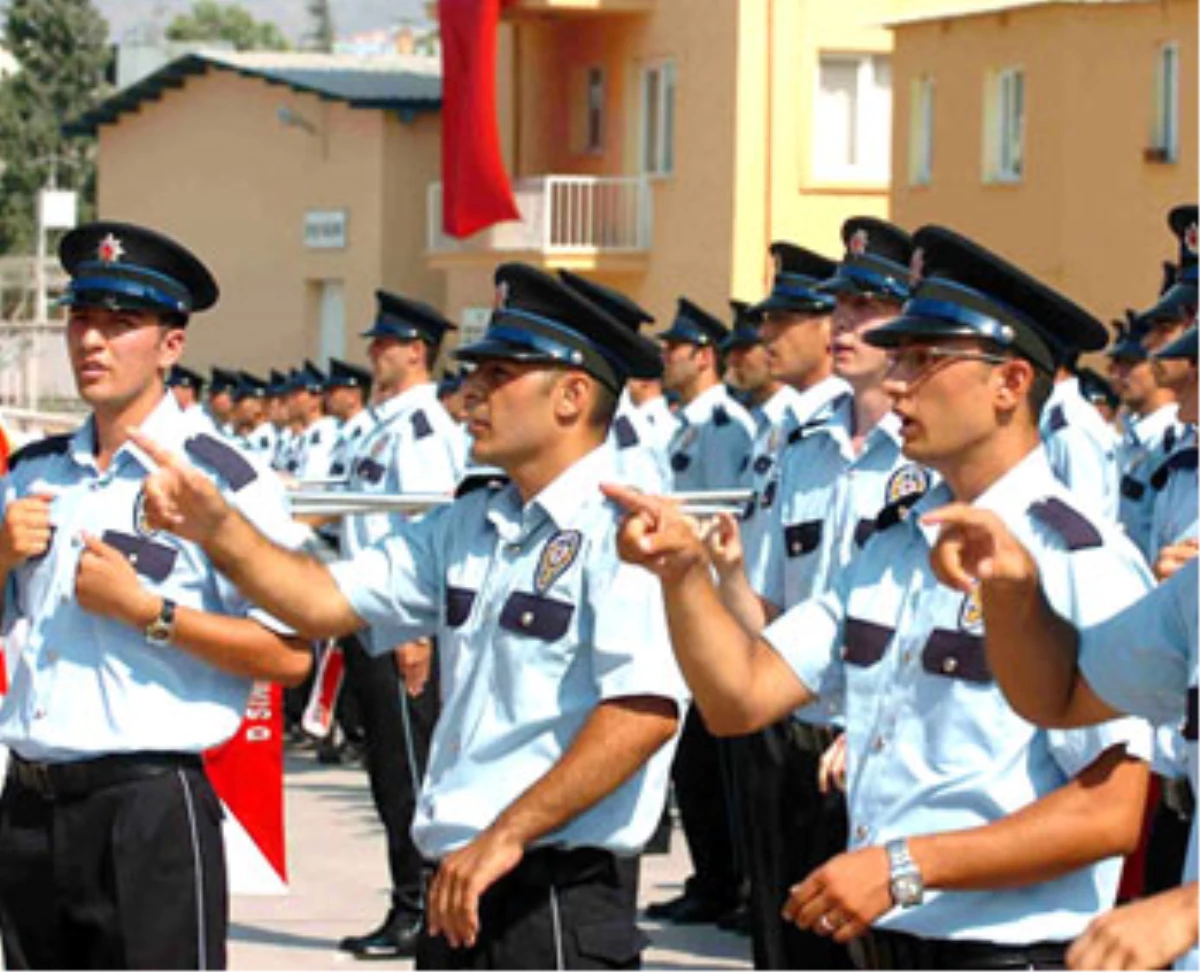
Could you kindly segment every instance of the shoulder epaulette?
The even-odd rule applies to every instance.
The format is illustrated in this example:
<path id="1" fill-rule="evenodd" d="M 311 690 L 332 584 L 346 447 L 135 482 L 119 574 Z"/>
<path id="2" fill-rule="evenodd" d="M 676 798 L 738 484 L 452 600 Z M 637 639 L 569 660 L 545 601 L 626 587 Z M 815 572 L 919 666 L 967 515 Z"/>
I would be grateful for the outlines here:
<path id="1" fill-rule="evenodd" d="M 613 424 L 613 431 L 618 448 L 624 449 L 639 445 L 639 436 L 632 422 L 625 414 L 616 418 Z"/>
<path id="2" fill-rule="evenodd" d="M 432 435 L 434 430 L 428 418 L 425 414 L 423 410 L 418 410 L 412 414 L 410 420 L 415 438 L 419 440 Z"/>
<path id="3" fill-rule="evenodd" d="M 1033 503 L 1028 510 L 1029 515 L 1061 537 L 1070 551 L 1102 546 L 1103 538 L 1094 525 L 1082 514 L 1060 499 L 1052 497 Z"/>
<path id="4" fill-rule="evenodd" d="M 478 473 L 469 473 L 462 478 L 455 489 L 455 499 L 460 499 L 477 491 L 486 489 L 493 492 L 501 489 L 509 483 L 509 477 L 499 472 L 480 472 Z"/>
<path id="5" fill-rule="evenodd" d="M 185 452 L 192 458 L 210 467 L 222 476 L 234 492 L 238 491 L 256 479 L 257 473 L 253 465 L 235 448 L 206 433 L 200 433 L 187 440 L 184 445 Z"/>
<path id="6" fill-rule="evenodd" d="M 1181 449 L 1170 456 L 1166 461 L 1161 464 L 1151 477 L 1150 484 L 1157 491 L 1161 491 L 1166 485 L 1173 470 L 1195 470 L 1197 466 L 1197 447 L 1193 446 Z"/>
<path id="7" fill-rule="evenodd" d="M 791 431 L 787 438 L 787 445 L 794 445 L 813 432 L 825 427 L 828 423 L 828 416 L 811 419 Z"/>
<path id="8" fill-rule="evenodd" d="M 9 468 L 14 470 L 21 462 L 42 457 L 67 453 L 72 434 L 64 434 L 49 436 L 24 446 L 10 457 Z"/>
<path id="9" fill-rule="evenodd" d="M 1056 432 L 1066 428 L 1069 424 L 1062 405 L 1056 405 L 1052 410 L 1048 419 L 1048 427 L 1051 432 Z"/>
<path id="10" fill-rule="evenodd" d="M 725 426 L 731 421 L 730 416 L 726 408 L 722 405 L 717 405 L 712 412 L 712 419 L 714 424 L 718 426 Z"/>

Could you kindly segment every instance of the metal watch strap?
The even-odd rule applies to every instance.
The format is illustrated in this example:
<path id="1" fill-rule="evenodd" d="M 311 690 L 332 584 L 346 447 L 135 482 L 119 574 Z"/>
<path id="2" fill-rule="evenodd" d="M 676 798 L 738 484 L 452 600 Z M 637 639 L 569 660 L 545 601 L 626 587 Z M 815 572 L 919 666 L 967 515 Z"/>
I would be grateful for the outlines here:
<path id="1" fill-rule="evenodd" d="M 144 629 L 144 635 L 147 641 L 156 645 L 165 645 L 169 643 L 174 632 L 176 603 L 171 599 L 163 597 L 159 615 Z"/>

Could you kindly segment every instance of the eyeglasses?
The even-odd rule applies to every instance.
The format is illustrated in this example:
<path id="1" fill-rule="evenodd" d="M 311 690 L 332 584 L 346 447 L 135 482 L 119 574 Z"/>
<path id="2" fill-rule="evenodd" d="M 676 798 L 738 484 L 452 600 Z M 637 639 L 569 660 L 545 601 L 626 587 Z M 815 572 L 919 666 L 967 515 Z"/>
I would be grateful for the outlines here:
<path id="1" fill-rule="evenodd" d="M 888 352 L 887 377 L 896 380 L 911 382 L 915 379 L 924 377 L 931 371 L 943 363 L 958 360 L 978 361 L 995 365 L 1006 363 L 1009 359 L 1001 355 L 965 349 L 930 346 L 912 346 L 893 349 Z"/>

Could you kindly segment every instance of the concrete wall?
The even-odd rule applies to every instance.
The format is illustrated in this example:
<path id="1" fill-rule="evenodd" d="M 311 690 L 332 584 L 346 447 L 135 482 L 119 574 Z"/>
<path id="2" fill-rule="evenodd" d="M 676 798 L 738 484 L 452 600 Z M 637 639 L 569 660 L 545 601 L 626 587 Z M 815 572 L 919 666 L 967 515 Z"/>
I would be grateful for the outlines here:
<path id="1" fill-rule="evenodd" d="M 908 227 L 936 221 L 957 228 L 1006 255 L 1106 320 L 1128 306 L 1146 307 L 1157 293 L 1161 260 L 1177 258 L 1177 246 L 1165 227 L 1165 212 L 1174 204 L 1196 199 L 1197 157 L 1197 6 L 1194 0 L 1163 0 L 1155 3 L 1059 4 L 899 27 L 895 32 L 894 84 L 895 106 L 892 207 L 895 220 Z M 1016 184 L 987 184 L 983 179 L 983 109 L 986 72 L 1007 65 L 1025 69 L 1026 121 L 1024 178 Z M 1145 161 L 1143 151 L 1151 142 L 1155 56 L 1161 43 L 1174 40 L 1180 45 L 1180 158 L 1173 165 Z M 908 185 L 909 82 L 923 73 L 935 78 L 932 181 L 927 187 Z"/>
<path id="2" fill-rule="evenodd" d="M 437 302 L 444 297 L 444 281 L 423 261 L 426 185 L 438 177 L 439 121 L 426 115 L 407 125 L 382 111 L 358 109 L 223 71 L 209 71 L 99 131 L 99 212 L 103 217 L 143 222 L 178 237 L 211 266 L 223 292 L 216 309 L 196 317 L 189 333 L 188 363 L 203 368 L 215 362 L 264 372 L 270 366 L 286 366 L 317 354 L 317 282 L 338 279 L 344 284 L 347 357 L 364 361 L 361 343 L 352 336 L 373 317 L 374 290 L 382 284 Z M 345 209 L 348 213 L 348 246 L 343 250 L 306 250 L 303 238 L 304 213 L 314 209 Z M 315 133 L 279 123 L 278 108 L 286 107 L 315 127 Z"/>

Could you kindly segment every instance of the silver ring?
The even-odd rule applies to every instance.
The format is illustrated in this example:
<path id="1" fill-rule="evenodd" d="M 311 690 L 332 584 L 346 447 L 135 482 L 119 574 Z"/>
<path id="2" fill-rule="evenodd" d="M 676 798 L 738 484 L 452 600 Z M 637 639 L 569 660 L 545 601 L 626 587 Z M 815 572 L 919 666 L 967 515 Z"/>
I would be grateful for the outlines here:
<path id="1" fill-rule="evenodd" d="M 821 929 L 828 932 L 834 931 L 836 927 L 828 914 L 825 914 L 820 917 L 818 923 Z"/>

